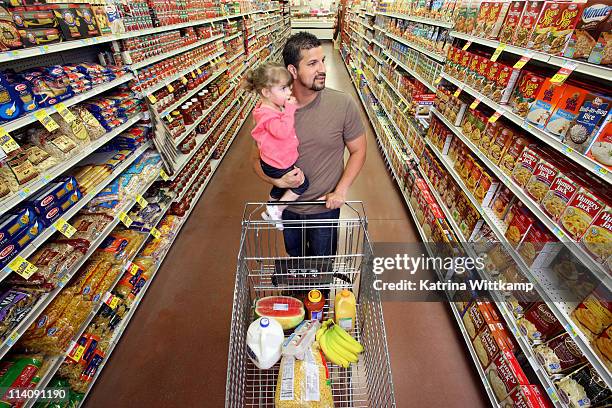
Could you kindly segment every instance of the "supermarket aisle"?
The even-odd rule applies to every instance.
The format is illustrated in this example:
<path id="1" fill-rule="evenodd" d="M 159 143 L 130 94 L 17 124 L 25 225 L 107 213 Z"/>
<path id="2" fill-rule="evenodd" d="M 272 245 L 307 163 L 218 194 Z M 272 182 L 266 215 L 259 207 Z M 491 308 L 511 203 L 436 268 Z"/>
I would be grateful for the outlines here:
<path id="1" fill-rule="evenodd" d="M 267 193 L 267 188 L 251 171 L 249 162 L 251 121 L 245 125 L 177 240 L 88 399 L 86 407 L 170 406 L 175 407 L 222 407 L 225 393 L 226 364 L 234 280 L 243 206 L 245 201 L 262 199 Z M 446 305 L 433 303 L 386 303 L 384 309 L 398 407 L 475 407 L 486 406 L 483 388 L 467 355 L 467 350 Z M 377 149 L 372 130 L 368 127 L 369 152 L 366 166 L 351 191 L 350 199 L 365 200 L 369 221 L 369 230 L 373 241 L 415 242 L 417 232 Z M 358 99 L 339 55 L 326 43 L 328 75 L 327 86 L 348 92 Z M 367 122 L 367 115 L 362 111 L 362 119 Z"/>

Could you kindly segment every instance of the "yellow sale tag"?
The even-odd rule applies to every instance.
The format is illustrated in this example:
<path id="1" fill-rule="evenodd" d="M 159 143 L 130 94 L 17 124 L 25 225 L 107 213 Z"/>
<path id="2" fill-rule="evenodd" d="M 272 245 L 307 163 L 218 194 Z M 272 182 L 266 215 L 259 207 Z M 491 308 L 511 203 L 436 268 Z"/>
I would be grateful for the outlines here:
<path id="1" fill-rule="evenodd" d="M 44 109 L 40 109 L 34 113 L 34 115 L 39 122 L 50 132 L 52 132 L 58 129 L 59 125 L 49 116 L 48 112 Z"/>
<path id="2" fill-rule="evenodd" d="M 149 203 L 148 202 L 143 196 L 139 194 L 136 198 L 137 203 L 143 208 L 147 207 Z"/>
<path id="3" fill-rule="evenodd" d="M 481 102 L 480 99 L 475 99 L 470 106 L 470 110 L 471 108 L 472 110 L 476 108 L 479 104 Z"/>
<path id="4" fill-rule="evenodd" d="M 533 53 L 528 53 L 521 57 L 522 58 L 518 61 L 517 61 L 513 67 L 515 69 L 520 69 L 524 67 L 530 60 L 533 56 Z"/>
<path id="5" fill-rule="evenodd" d="M 79 345 L 75 351 L 73 355 L 69 355 L 70 358 L 74 361 L 78 363 L 81 359 L 83 355 L 85 350 L 85 346 L 81 345 Z"/>
<path id="6" fill-rule="evenodd" d="M 172 92 L 170 93 L 174 92 L 175 89 L 174 88 L 171 83 L 167 84 L 166 86 L 169 92 Z"/>
<path id="7" fill-rule="evenodd" d="M 201 75 L 202 73 L 201 69 L 199 67 L 195 69 L 197 70 L 196 71 L 198 75 Z"/>
<path id="8" fill-rule="evenodd" d="M 196 74 L 193 72 L 191 72 L 191 75 L 194 80 L 196 78 Z"/>
<path id="9" fill-rule="evenodd" d="M 463 89 L 459 88 L 454 92 L 453 96 L 455 97 L 459 97 L 460 94 L 462 90 Z"/>
<path id="10" fill-rule="evenodd" d="M 170 123 L 172 123 L 174 119 L 173 119 L 171 114 L 167 114 L 166 117 L 167 121 Z"/>
<path id="11" fill-rule="evenodd" d="M 132 275 L 136 275 L 139 269 L 138 265 L 132 263 L 129 269 L 129 273 Z"/>
<path id="12" fill-rule="evenodd" d="M 68 238 L 72 237 L 76 231 L 76 229 L 72 226 L 65 220 L 62 218 L 60 218 L 53 224 L 57 230 L 58 231 Z"/>
<path id="13" fill-rule="evenodd" d="M 187 78 L 184 76 L 183 75 L 180 79 L 184 86 L 185 85 L 189 82 L 188 81 Z"/>
<path id="14" fill-rule="evenodd" d="M 0 131 L 0 145 L 3 151 L 7 154 L 8 154 L 20 148 L 20 147 L 16 141 L 2 128 Z"/>
<path id="15" fill-rule="evenodd" d="M 156 97 L 152 94 L 151 94 L 147 96 L 149 100 L 152 104 L 155 104 L 157 101 Z"/>
<path id="16" fill-rule="evenodd" d="M 463 51 L 467 50 L 472 43 L 472 41 L 467 41 L 465 45 L 462 48 L 462 50 L 465 50 Z"/>
<path id="17" fill-rule="evenodd" d="M 119 218 L 124 225 L 129 228 L 133 222 L 132 219 L 124 212 L 122 212 L 119 214 Z"/>
<path id="18" fill-rule="evenodd" d="M 500 43 L 494 52 L 490 59 L 493 62 L 495 62 L 499 57 L 503 51 L 506 47 L 506 44 L 504 43 Z"/>
<path id="19" fill-rule="evenodd" d="M 161 233 L 157 228 L 153 227 L 150 231 L 151 235 L 156 239 L 159 239 L 161 235 Z"/>
<path id="20" fill-rule="evenodd" d="M 114 310 L 114 309 L 118 308 L 117 307 L 120 299 L 118 298 L 120 297 L 114 296 L 113 297 L 109 303 L 109 307 Z"/>
<path id="21" fill-rule="evenodd" d="M 62 103 L 59 103 L 55 105 L 54 106 L 56 110 L 62 117 L 67 123 L 71 123 L 76 120 L 76 118 L 73 113 L 69 111 L 67 107 Z"/>
<path id="22" fill-rule="evenodd" d="M 165 169 L 160 169 L 160 177 L 165 181 L 169 180 L 169 176 L 167 174 L 164 170 Z"/>
<path id="23" fill-rule="evenodd" d="M 10 262 L 8 266 L 11 270 L 21 276 L 25 279 L 28 279 L 39 269 L 21 256 L 18 256 Z"/>
<path id="24" fill-rule="evenodd" d="M 564 83 L 565 81 L 573 71 L 577 65 L 573 64 L 566 64 L 566 66 L 562 67 L 550 80 L 550 82 L 556 85 L 560 85 Z"/>
<path id="25" fill-rule="evenodd" d="M 438 76 L 434 81 L 434 85 L 436 85 L 440 83 L 442 79 L 442 76 Z"/>
<path id="26" fill-rule="evenodd" d="M 501 111 L 496 111 L 488 120 L 489 123 L 493 123 L 495 122 L 502 116 L 503 112 Z"/>

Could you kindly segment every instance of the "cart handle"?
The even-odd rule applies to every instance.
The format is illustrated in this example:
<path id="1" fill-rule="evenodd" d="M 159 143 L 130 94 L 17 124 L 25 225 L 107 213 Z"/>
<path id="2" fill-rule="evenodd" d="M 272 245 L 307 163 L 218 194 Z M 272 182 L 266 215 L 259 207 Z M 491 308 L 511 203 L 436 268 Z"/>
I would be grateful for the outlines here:
<path id="1" fill-rule="evenodd" d="M 306 205 L 325 205 L 327 201 L 323 200 L 318 200 L 302 201 L 298 200 L 296 201 L 282 201 L 260 202 L 246 202 L 245 208 L 243 216 L 243 220 L 247 220 L 250 221 L 252 216 L 258 209 L 262 208 L 267 205 L 285 205 L 289 206 Z M 345 201 L 343 205 L 345 205 L 357 214 L 358 218 L 364 220 L 365 218 L 365 211 L 363 201 L 358 201 L 354 200 L 352 201 Z M 254 210 L 249 213 L 248 218 L 246 218 L 247 210 L 249 206 L 256 206 Z M 361 213 L 356 207 L 361 207 L 362 211 Z"/>

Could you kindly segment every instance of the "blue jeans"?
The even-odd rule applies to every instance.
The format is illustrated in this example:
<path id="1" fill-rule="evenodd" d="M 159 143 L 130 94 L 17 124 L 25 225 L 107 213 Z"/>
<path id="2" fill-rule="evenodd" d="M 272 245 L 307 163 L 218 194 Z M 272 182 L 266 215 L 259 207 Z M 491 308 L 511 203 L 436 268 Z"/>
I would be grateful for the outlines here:
<path id="1" fill-rule="evenodd" d="M 319 225 L 309 223 L 301 227 L 286 224 L 283 232 L 285 247 L 288 254 L 293 257 L 304 256 L 334 256 L 337 250 L 338 236 L 338 226 L 325 221 Z M 298 214 L 286 209 L 283 213 L 282 220 L 326 220 L 331 219 L 335 220 L 339 219 L 340 213 L 340 209 L 336 209 L 316 214 Z"/>
<path id="2" fill-rule="evenodd" d="M 276 179 L 280 179 L 287 173 L 294 169 L 295 165 L 285 169 L 279 169 L 272 166 L 266 163 L 260 159 L 261 168 L 265 175 L 272 178 Z M 296 195 L 301 196 L 307 190 L 309 186 L 309 181 L 305 176 L 303 183 L 296 188 L 291 189 Z M 275 186 L 273 186 L 270 192 L 270 197 L 274 199 L 278 200 L 282 197 L 286 190 Z"/>

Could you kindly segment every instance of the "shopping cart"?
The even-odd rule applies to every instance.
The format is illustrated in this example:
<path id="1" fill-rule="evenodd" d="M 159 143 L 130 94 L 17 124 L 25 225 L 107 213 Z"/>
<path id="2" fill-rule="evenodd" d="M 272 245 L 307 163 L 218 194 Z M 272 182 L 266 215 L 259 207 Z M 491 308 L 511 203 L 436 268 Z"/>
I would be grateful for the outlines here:
<path id="1" fill-rule="evenodd" d="M 246 336 L 248 327 L 254 319 L 254 303 L 261 297 L 275 295 L 302 296 L 311 289 L 320 289 L 326 294 L 325 317 L 333 317 L 335 292 L 346 288 L 353 291 L 357 299 L 357 317 L 353 336 L 365 347 L 358 363 L 345 368 L 328 363 L 335 407 L 395 407 L 395 400 L 380 295 L 373 287 L 373 274 L 371 266 L 372 249 L 367 232 L 367 222 L 362 202 L 348 202 L 342 209 L 340 219 L 286 221 L 282 222 L 285 229 L 298 229 L 303 238 L 314 228 L 329 228 L 336 236 L 337 248 L 329 248 L 328 255 L 290 257 L 285 251 L 283 233 L 276 228 L 274 223 L 261 220 L 260 215 L 265 208 L 265 203 L 248 203 L 245 207 L 235 286 L 230 334 L 225 407 L 274 407 L 279 363 L 269 370 L 260 370 L 248 359 L 246 351 Z M 289 205 L 321 205 L 321 202 L 302 202 Z M 309 250 L 302 246 L 302 253 L 306 254 Z"/>

